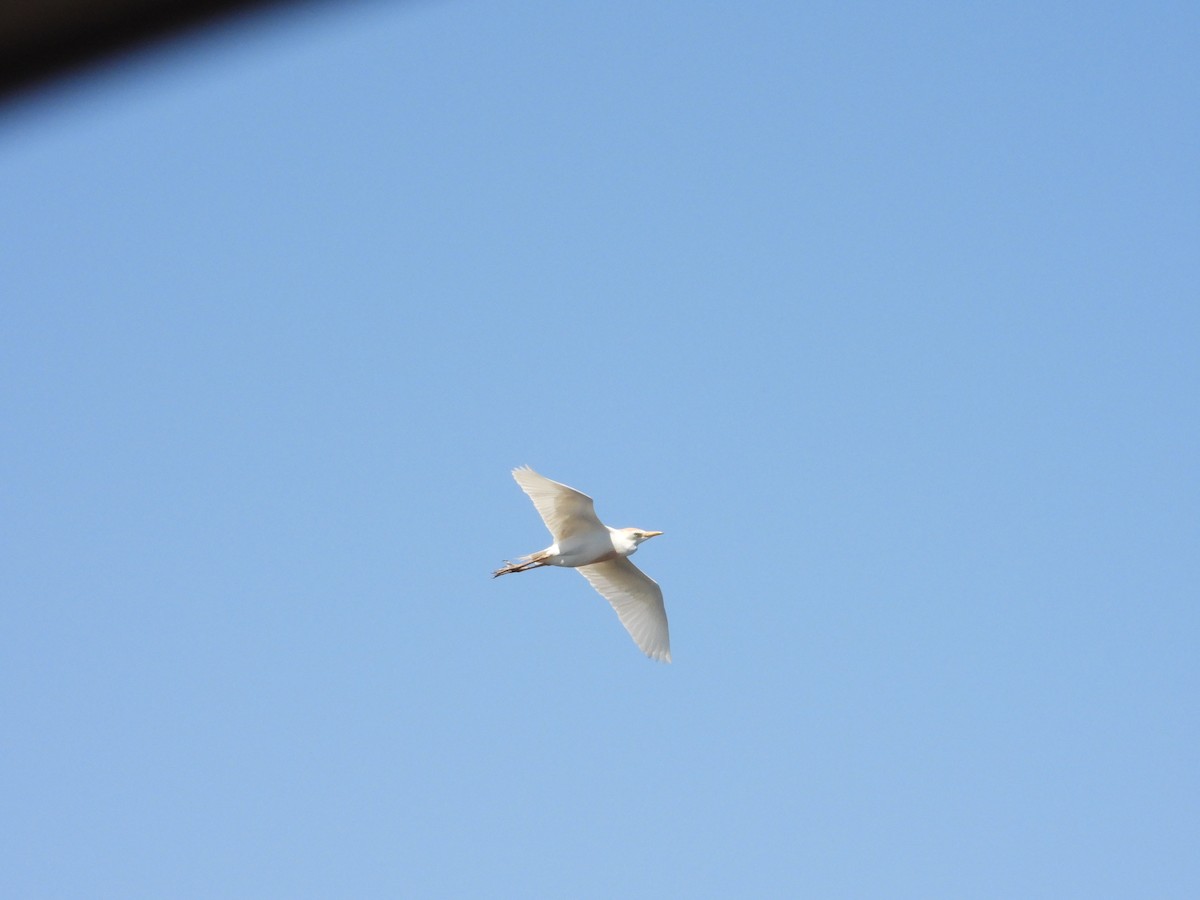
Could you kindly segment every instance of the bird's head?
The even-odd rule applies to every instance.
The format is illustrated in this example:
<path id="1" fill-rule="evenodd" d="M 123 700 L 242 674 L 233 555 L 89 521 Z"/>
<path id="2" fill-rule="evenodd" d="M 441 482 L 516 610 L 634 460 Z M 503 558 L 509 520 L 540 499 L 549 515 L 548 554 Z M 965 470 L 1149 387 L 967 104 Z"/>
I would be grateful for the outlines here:
<path id="1" fill-rule="evenodd" d="M 652 537 L 663 534 L 663 531 L 648 531 L 636 528 L 628 528 L 627 532 L 636 545 Z"/>

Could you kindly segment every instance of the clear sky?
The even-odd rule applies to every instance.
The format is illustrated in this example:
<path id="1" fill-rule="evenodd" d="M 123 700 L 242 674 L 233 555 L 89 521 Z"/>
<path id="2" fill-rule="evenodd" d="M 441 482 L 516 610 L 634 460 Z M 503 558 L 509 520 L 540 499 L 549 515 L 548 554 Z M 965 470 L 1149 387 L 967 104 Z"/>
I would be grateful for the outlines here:
<path id="1" fill-rule="evenodd" d="M 0 894 L 9 897 L 626 897 L 1197 898 L 1200 886 L 1200 8 L 1194 3 L 443 2 L 290 10 L 176 43 L 0 111 L 0 591 Z M 675 663 L 644 659 L 607 606 L 575 572 L 542 570 L 491 581 L 491 569 L 550 540 L 508 470 L 523 463 L 593 495 L 606 522 L 664 530 L 636 559 L 665 589 Z"/>

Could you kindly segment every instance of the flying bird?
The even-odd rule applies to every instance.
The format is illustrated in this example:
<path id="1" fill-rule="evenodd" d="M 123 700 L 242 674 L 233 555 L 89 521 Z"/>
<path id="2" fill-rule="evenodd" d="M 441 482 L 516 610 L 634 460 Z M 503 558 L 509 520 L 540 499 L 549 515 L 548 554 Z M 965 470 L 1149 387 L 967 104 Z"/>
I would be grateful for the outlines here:
<path id="1" fill-rule="evenodd" d="M 647 656 L 665 662 L 671 661 L 667 618 L 660 586 L 628 560 L 643 541 L 663 533 L 635 528 L 613 528 L 602 523 L 595 513 L 592 498 L 563 484 L 551 480 L 526 466 L 513 469 L 513 477 L 532 501 L 555 541 L 548 548 L 520 558 L 516 563 L 506 561 L 504 566 L 492 573 L 494 577 L 545 566 L 576 568 L 612 606 L 633 640 Z"/>

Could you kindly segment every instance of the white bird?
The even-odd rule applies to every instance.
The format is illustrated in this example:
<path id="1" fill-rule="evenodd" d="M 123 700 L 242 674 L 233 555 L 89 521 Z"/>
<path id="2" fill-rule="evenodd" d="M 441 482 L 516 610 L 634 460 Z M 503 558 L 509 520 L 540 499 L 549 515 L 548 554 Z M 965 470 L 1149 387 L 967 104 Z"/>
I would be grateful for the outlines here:
<path id="1" fill-rule="evenodd" d="M 671 661 L 667 618 L 661 588 L 628 559 L 643 541 L 663 533 L 635 528 L 614 528 L 604 525 L 595 514 L 592 498 L 567 486 L 551 480 L 525 466 L 512 470 L 513 477 L 533 502 L 555 541 L 548 548 L 526 556 L 493 572 L 493 577 L 544 566 L 575 567 L 613 607 L 630 636 L 647 656 L 665 662 Z"/>

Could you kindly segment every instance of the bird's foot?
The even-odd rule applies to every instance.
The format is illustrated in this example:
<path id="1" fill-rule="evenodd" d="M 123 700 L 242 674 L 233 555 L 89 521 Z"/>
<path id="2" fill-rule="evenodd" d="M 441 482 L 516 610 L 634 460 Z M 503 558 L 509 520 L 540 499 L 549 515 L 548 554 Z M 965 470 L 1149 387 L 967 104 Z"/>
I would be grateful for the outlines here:
<path id="1" fill-rule="evenodd" d="M 505 574 L 522 572 L 537 567 L 545 566 L 545 563 L 537 561 L 528 561 L 521 563 L 513 563 L 505 560 L 505 566 L 491 573 L 493 578 Z"/>

